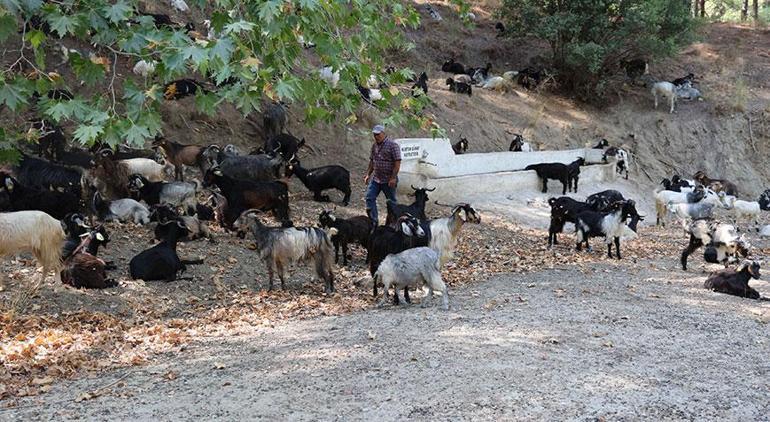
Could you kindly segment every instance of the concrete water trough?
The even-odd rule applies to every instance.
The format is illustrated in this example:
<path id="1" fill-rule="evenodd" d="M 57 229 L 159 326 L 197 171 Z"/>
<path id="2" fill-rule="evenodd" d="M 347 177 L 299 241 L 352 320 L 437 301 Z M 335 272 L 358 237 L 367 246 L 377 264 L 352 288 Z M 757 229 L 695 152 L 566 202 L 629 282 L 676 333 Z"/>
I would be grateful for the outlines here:
<path id="1" fill-rule="evenodd" d="M 402 162 L 399 177 L 399 193 L 408 194 L 413 192 L 410 186 L 436 188 L 430 195 L 431 200 L 437 200 L 450 203 L 466 201 L 480 196 L 497 197 L 526 189 L 541 190 L 541 182 L 534 171 L 523 171 L 527 165 L 551 162 L 558 162 L 568 164 L 580 157 L 584 158 L 586 165 L 581 167 L 580 184 L 610 181 L 615 179 L 614 163 L 605 164 L 602 160 L 603 150 L 588 148 L 553 151 L 469 153 L 459 155 L 455 154 L 448 139 L 414 138 L 395 139 L 401 148 Z M 551 180 L 548 186 L 548 193 L 560 197 L 562 190 L 561 182 Z"/>

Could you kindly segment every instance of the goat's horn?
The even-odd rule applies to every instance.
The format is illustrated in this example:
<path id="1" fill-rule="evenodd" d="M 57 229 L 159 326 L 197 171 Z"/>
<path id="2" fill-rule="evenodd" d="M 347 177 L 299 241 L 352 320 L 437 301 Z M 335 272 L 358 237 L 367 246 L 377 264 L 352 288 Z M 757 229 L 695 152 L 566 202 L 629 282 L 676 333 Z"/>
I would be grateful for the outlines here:
<path id="1" fill-rule="evenodd" d="M 428 192 L 432 192 L 436 190 L 436 187 L 435 187 L 431 189 L 427 189 L 426 187 L 426 191 Z"/>
<path id="2" fill-rule="evenodd" d="M 412 189 L 416 191 L 417 190 L 419 189 L 417 188 L 412 185 L 410 185 Z"/>
<path id="3" fill-rule="evenodd" d="M 436 203 L 434 204 L 441 206 L 447 207 L 451 207 L 453 206 L 449 204 L 445 204 L 441 203 L 437 200 L 433 202 Z"/>

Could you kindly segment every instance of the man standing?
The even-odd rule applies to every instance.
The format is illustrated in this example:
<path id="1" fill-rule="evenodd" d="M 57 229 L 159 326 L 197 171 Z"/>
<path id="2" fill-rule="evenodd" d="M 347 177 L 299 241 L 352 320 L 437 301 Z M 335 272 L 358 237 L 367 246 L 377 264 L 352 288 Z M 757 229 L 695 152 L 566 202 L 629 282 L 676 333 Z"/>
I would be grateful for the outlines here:
<path id="1" fill-rule="evenodd" d="M 371 130 L 375 141 L 371 149 L 369 166 L 364 179 L 364 183 L 367 184 L 366 195 L 366 200 L 367 214 L 370 218 L 374 227 L 378 225 L 377 198 L 380 192 L 383 192 L 388 200 L 396 201 L 396 196 L 397 178 L 401 162 L 400 146 L 385 135 L 383 125 L 377 125 Z"/>

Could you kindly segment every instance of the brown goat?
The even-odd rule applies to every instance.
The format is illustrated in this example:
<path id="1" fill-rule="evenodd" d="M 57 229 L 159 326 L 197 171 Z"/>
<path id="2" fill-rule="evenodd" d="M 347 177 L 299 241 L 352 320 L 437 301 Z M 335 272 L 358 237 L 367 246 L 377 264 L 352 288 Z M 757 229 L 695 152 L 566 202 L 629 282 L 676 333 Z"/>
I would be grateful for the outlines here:
<path id="1" fill-rule="evenodd" d="M 738 194 L 737 186 L 733 183 L 729 181 L 720 179 L 712 179 L 708 177 L 704 171 L 699 171 L 694 174 L 693 179 L 704 186 L 709 188 L 716 192 L 724 192 L 729 195 L 737 196 Z"/>
<path id="2" fill-rule="evenodd" d="M 198 166 L 203 148 L 195 145 L 185 145 L 170 141 L 161 136 L 157 136 L 152 144 L 156 147 L 160 147 L 168 161 L 175 166 L 175 180 L 183 181 L 184 166 Z"/>
<path id="3" fill-rule="evenodd" d="M 96 188 L 106 197 L 112 199 L 118 199 L 127 198 L 131 195 L 128 189 L 128 182 L 130 174 L 129 168 L 126 164 L 112 159 L 109 154 L 102 154 L 96 158 L 96 166 L 90 171 L 90 175 Z"/>

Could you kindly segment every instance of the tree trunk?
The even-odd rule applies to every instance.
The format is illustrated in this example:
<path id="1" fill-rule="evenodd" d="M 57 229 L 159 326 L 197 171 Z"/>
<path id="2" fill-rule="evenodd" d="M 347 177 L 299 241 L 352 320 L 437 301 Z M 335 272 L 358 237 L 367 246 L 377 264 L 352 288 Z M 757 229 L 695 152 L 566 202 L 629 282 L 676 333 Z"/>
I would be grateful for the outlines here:
<path id="1" fill-rule="evenodd" d="M 695 0 L 692 5 L 692 13 L 693 17 L 697 17 L 699 14 L 699 1 L 697 0 Z"/>
<path id="2" fill-rule="evenodd" d="M 706 0 L 700 0 L 700 16 L 704 18 L 706 17 L 705 6 Z"/>
<path id="3" fill-rule="evenodd" d="M 753 0 L 753 17 L 755 21 L 758 21 L 759 17 L 759 8 L 758 6 L 759 0 Z"/>
<path id="4" fill-rule="evenodd" d="M 741 12 L 741 21 L 746 21 L 748 17 L 749 1 L 750 0 L 743 0 Z"/>

